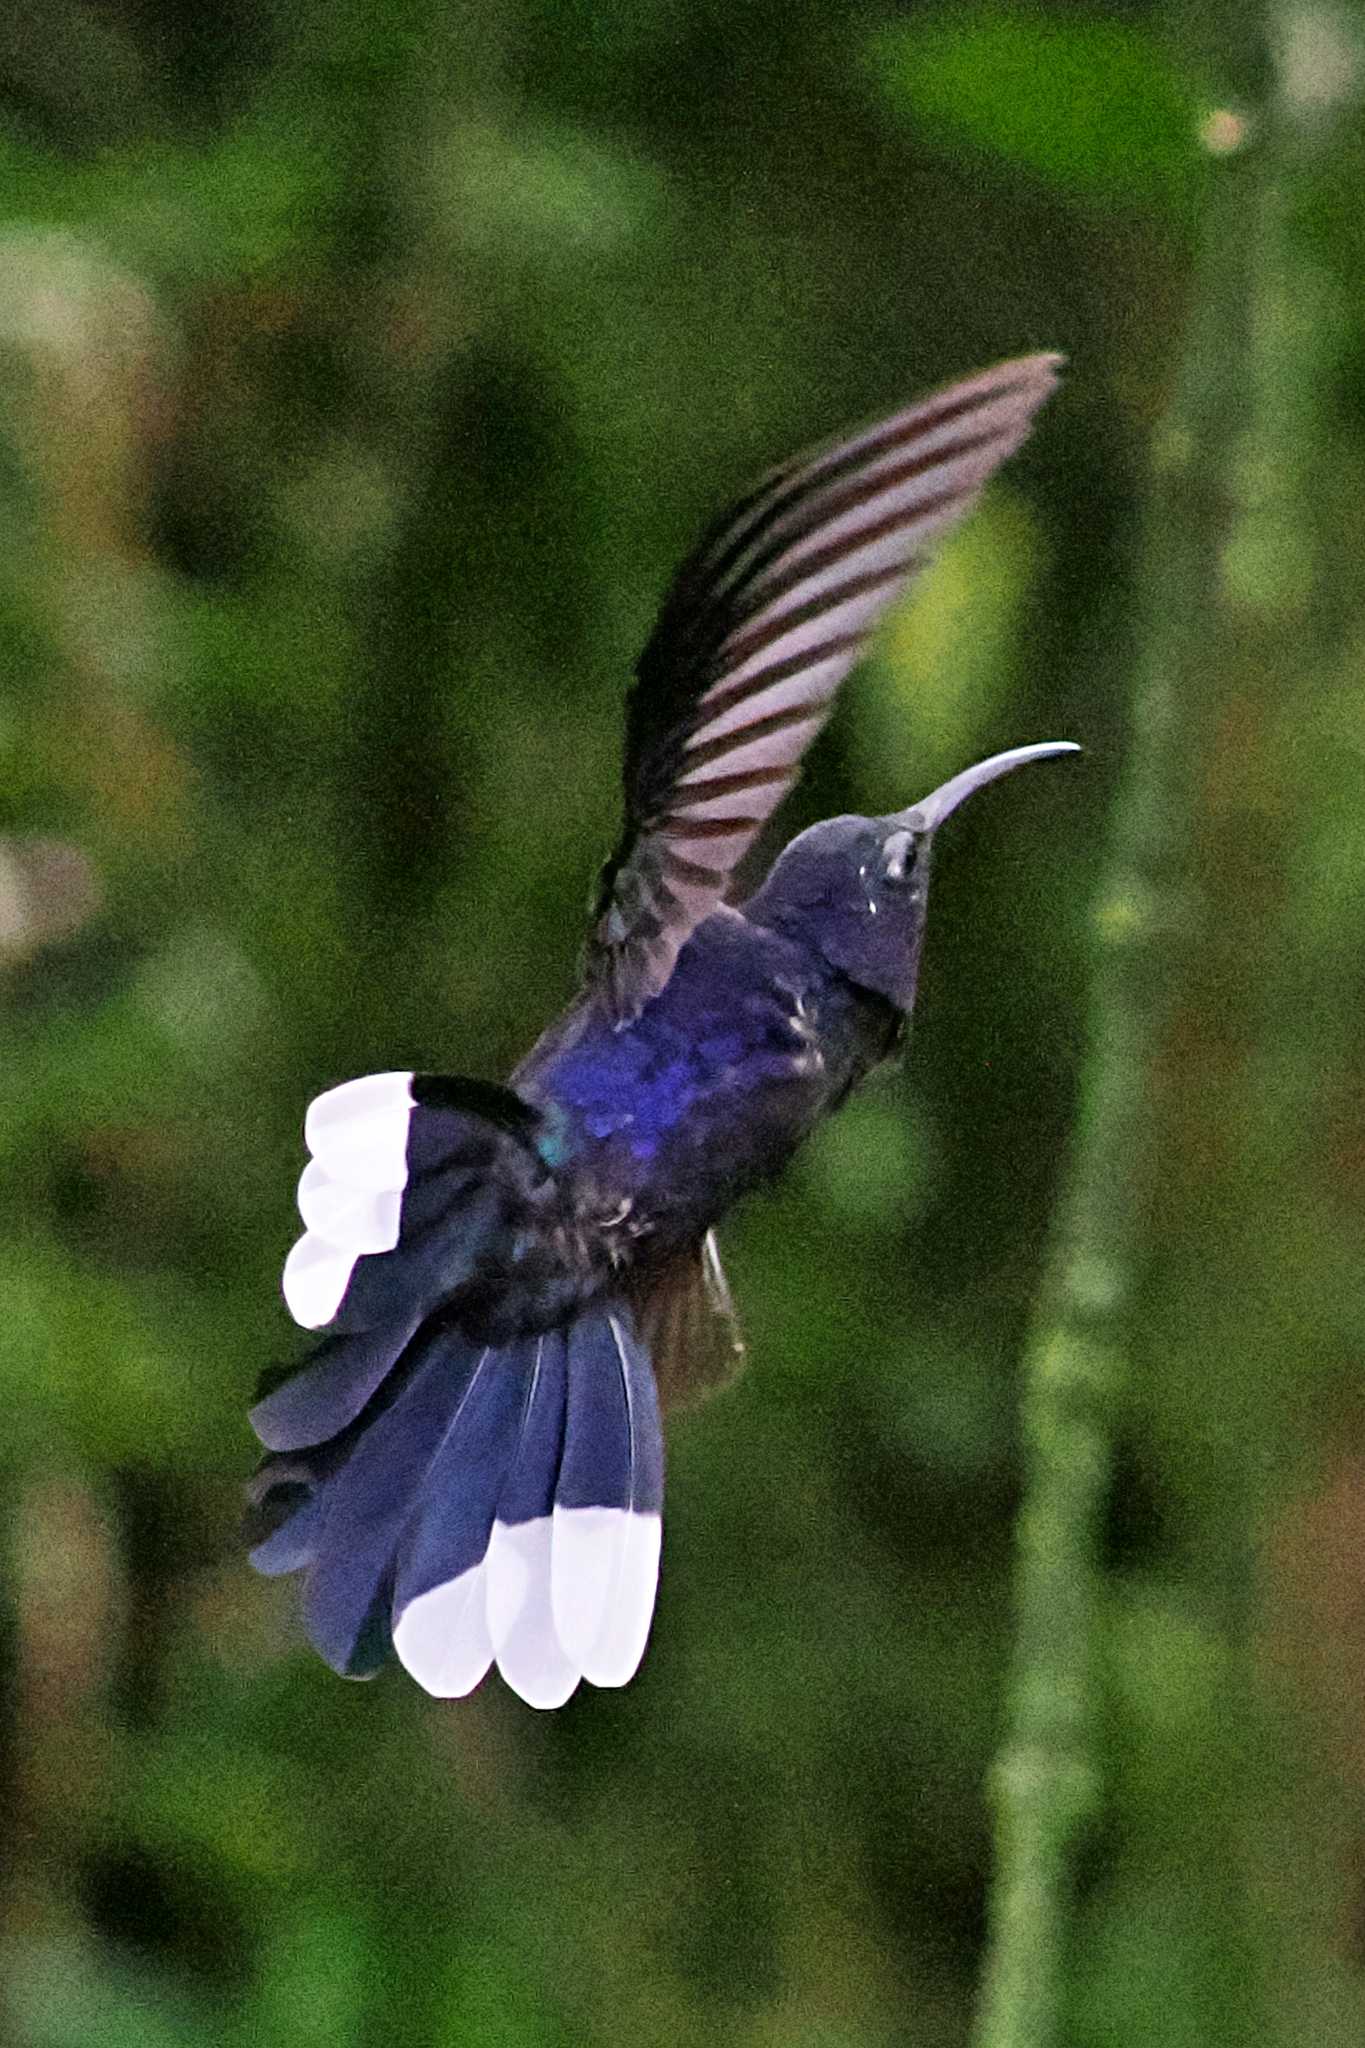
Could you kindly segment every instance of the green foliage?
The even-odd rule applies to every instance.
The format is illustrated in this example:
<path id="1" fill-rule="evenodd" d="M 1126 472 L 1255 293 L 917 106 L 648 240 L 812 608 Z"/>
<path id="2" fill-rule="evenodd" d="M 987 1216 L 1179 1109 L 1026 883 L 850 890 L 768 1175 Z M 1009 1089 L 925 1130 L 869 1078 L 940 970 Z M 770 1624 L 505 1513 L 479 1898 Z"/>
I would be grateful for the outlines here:
<path id="1" fill-rule="evenodd" d="M 1164 54 L 1150 33 L 1095 15 L 1012 9 L 955 12 L 880 32 L 871 47 L 873 70 L 890 104 L 908 111 L 929 140 L 952 149 L 965 141 L 1055 186 L 1069 198 L 1107 208 L 1136 208 L 1188 225 L 1193 220 L 1205 171 L 1195 131 L 1207 102 L 1187 73 Z"/>
<path id="2" fill-rule="evenodd" d="M 866 806 L 873 812 L 897 808 L 951 773 L 956 763 L 987 750 L 985 735 L 1001 726 L 1018 679 L 1011 667 L 1023 611 L 1038 570 L 1039 543 L 1026 513 L 1006 482 L 943 550 L 920 587 L 917 600 L 891 619 L 859 682 L 858 715 L 851 739 L 860 780 L 867 780 Z"/>

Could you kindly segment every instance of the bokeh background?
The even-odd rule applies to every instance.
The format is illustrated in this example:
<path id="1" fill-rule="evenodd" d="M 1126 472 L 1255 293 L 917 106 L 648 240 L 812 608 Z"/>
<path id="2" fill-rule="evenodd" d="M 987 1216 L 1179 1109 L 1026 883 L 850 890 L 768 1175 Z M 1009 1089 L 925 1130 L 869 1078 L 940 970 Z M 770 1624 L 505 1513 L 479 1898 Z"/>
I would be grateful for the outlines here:
<path id="1" fill-rule="evenodd" d="M 1124 779 L 1135 678 L 1168 607 L 1148 496 L 1176 388 L 1216 366 L 1240 378 L 1205 515 L 1229 541 L 1190 605 L 1211 637 L 1187 706 L 1166 1021 L 1150 1057 L 1153 1141 L 1093 1644 L 1104 1799 L 1081 1865 L 1063 2039 L 1081 2044 L 1358 2043 L 1365 2027 L 1365 1091 L 1360 1062 L 1365 864 L 1365 24 L 1356 5 L 970 8 L 796 0 L 29 0 L 0 19 L 0 1467 L 0 1973 L 4 2039 L 31 2048 L 654 2045 L 813 2048 L 967 2040 L 992 1858 L 987 1767 L 1003 1730 L 1019 1473 L 1018 1372 L 1079 1093 L 1109 808 Z M 432 1703 L 397 1673 L 347 1686 L 301 1647 L 292 1585 L 255 1580 L 236 1545 L 255 1374 L 297 1348 L 277 1292 L 309 1096 L 377 1066 L 503 1074 L 570 990 L 590 877 L 615 834 L 621 694 L 667 577 L 702 520 L 771 461 L 996 356 L 1046 345 L 1072 364 L 1038 431 L 851 686 L 783 823 L 907 803 L 977 754 L 1042 737 L 1080 739 L 1085 759 L 1007 781 L 961 815 L 941 850 L 914 1044 L 723 1237 L 751 1348 L 745 1378 L 673 1431 L 662 1602 L 642 1676 L 541 1718 L 490 1683 L 467 1703 Z"/>

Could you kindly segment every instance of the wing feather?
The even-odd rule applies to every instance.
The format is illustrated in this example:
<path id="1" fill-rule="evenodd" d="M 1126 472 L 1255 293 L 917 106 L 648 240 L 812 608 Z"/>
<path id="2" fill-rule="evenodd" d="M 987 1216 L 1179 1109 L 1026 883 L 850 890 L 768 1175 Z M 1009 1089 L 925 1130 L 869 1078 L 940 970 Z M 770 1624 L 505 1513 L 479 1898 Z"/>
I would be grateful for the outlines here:
<path id="1" fill-rule="evenodd" d="M 643 1342 L 652 1359 L 660 1403 L 665 1412 L 692 1403 L 727 1383 L 743 1364 L 744 1343 L 714 1233 L 709 1231 L 701 1242 L 637 1274 L 633 1292 L 637 1321 Z"/>
<path id="2" fill-rule="evenodd" d="M 1038 407 L 1055 386 L 1060 357 L 1040 355 L 1010 361 L 960 381 L 850 438 L 782 466 L 713 525 L 681 570 L 641 658 L 627 710 L 624 838 L 604 874 L 587 956 L 587 975 L 618 1023 L 628 1021 L 663 986 L 690 931 L 720 902 L 735 868 L 799 773 L 801 762 L 874 627 L 948 529 L 965 514 L 992 473 L 1024 439 Z"/>

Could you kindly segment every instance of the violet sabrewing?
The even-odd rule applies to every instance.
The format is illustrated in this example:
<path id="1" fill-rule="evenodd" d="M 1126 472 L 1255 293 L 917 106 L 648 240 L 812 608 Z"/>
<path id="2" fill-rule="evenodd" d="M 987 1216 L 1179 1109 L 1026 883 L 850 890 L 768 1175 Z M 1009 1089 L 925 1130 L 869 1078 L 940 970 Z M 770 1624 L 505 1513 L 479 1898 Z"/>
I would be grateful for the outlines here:
<path id="1" fill-rule="evenodd" d="M 667 595 L 626 705 L 624 836 L 603 875 L 579 993 L 504 1085 L 400 1070 L 331 1087 L 309 1107 L 299 1205 L 305 1230 L 286 1262 L 283 1293 L 297 1323 L 324 1334 L 301 1366 L 268 1376 L 251 1418 L 268 1451 L 249 1489 L 253 1562 L 265 1573 L 304 1571 L 307 1634 L 339 1672 L 369 1676 L 391 1650 L 431 1694 L 465 1695 L 491 1666 L 531 1705 L 558 1706 L 579 1684 L 623 1685 L 639 1665 L 652 1617 L 659 1561 L 663 1472 L 662 1411 L 723 1380 L 742 1354 L 713 1228 L 738 1196 L 778 1172 L 808 1132 L 896 1047 L 914 999 L 933 837 L 962 798 L 1018 764 L 1071 750 L 1067 742 L 1018 747 L 968 769 L 910 808 L 882 817 L 839 816 L 800 833 L 742 905 L 725 901 L 733 871 L 784 794 L 874 626 L 1025 433 L 1056 380 L 1058 357 L 1041 354 L 997 365 L 771 474 L 707 532 Z"/>

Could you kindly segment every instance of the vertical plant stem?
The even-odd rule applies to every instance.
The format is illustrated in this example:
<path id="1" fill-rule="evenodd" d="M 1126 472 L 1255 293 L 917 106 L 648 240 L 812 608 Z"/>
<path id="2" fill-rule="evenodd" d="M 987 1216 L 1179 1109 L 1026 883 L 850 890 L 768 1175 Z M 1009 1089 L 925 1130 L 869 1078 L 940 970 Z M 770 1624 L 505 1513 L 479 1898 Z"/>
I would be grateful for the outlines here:
<path id="1" fill-rule="evenodd" d="M 1248 49 L 1245 15 L 1226 6 L 1206 11 L 1242 63 L 1238 103 L 1210 133 L 1217 143 L 1247 138 L 1216 164 L 1185 349 L 1158 436 L 1150 512 L 1138 578 L 1141 603 L 1130 747 L 1096 921 L 1097 964 L 1075 1152 L 1024 1370 L 1025 1493 L 1017 1532 L 1016 1629 L 1005 1738 L 992 1776 L 997 1858 L 975 2048 L 1050 2048 L 1064 2036 L 1077 1851 L 1103 1796 L 1095 1695 L 1101 1523 L 1110 1475 L 1114 1416 L 1126 1382 L 1130 1304 L 1141 1272 L 1158 1113 L 1157 1064 L 1180 964 L 1201 923 L 1197 887 L 1185 857 L 1203 750 L 1215 745 L 1215 707 L 1208 702 L 1224 546 L 1236 513 L 1237 471 L 1251 379 L 1261 224 L 1275 179 L 1274 142 L 1264 124 L 1264 61 L 1259 35 Z"/>

